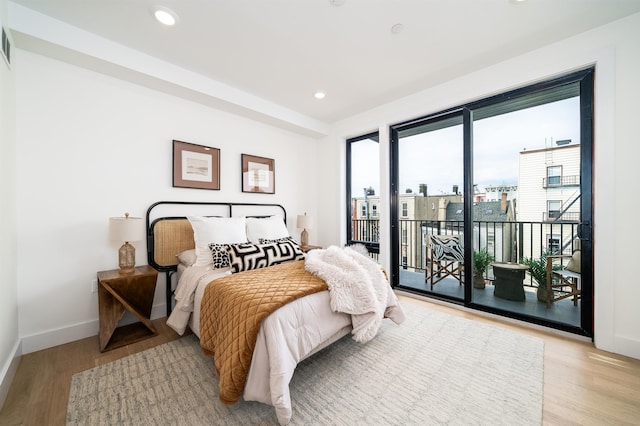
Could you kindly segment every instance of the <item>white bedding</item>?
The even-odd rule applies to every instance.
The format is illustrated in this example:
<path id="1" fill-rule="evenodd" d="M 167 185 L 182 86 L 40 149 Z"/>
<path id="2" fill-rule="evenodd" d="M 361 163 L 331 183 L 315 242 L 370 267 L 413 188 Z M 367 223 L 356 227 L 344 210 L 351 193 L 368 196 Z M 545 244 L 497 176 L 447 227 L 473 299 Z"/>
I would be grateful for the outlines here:
<path id="1" fill-rule="evenodd" d="M 295 368 L 299 362 L 349 333 L 352 329 L 351 315 L 331 311 L 328 291 L 323 291 L 299 299 L 282 307 L 263 320 L 257 339 L 243 395 L 244 400 L 261 402 L 274 406 L 279 423 L 283 425 L 289 422 L 292 414 L 289 387 Z M 186 268 L 181 266 L 176 291 L 176 306 L 168 319 L 167 324 L 182 335 L 188 325 L 199 338 L 200 303 L 205 288 L 208 284 L 215 285 L 215 279 L 229 274 L 229 270 L 213 270 L 209 267 L 190 267 Z"/>

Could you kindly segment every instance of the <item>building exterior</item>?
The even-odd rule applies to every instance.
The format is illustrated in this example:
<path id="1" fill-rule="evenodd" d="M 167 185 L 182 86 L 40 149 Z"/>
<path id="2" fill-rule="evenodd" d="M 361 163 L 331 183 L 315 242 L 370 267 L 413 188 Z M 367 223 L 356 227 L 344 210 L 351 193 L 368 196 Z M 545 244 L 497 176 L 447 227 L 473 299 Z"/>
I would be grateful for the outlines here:
<path id="1" fill-rule="evenodd" d="M 489 185 L 484 187 L 485 195 L 485 201 L 501 201 L 503 194 L 507 194 L 507 200 L 513 200 L 518 198 L 518 184 L 503 184 L 501 185 Z"/>
<path id="2" fill-rule="evenodd" d="M 519 185 L 518 220 L 525 223 L 542 222 L 540 232 L 524 232 L 524 244 L 543 251 L 570 253 L 576 248 L 576 237 L 577 227 L 580 221 L 580 144 L 569 144 L 542 149 L 519 152 Z M 533 252 L 531 256 L 536 257 L 543 253 Z"/>
<path id="3" fill-rule="evenodd" d="M 500 201 L 474 202 L 472 209 L 473 213 L 473 246 L 475 251 L 485 249 L 494 256 L 495 260 L 501 262 L 516 261 L 517 257 L 516 244 L 517 246 L 516 233 L 517 228 L 516 219 L 516 200 L 508 200 L 508 193 L 503 193 Z M 447 207 L 447 221 L 454 224 L 459 223 L 461 228 L 463 221 L 463 203 L 450 203 Z"/>
<path id="4" fill-rule="evenodd" d="M 433 196 L 426 196 L 422 194 L 406 193 L 399 196 L 400 244 L 400 253 L 402 268 L 417 271 L 423 270 L 426 264 L 427 242 L 427 234 L 440 234 L 461 235 L 463 230 L 463 198 L 461 194 L 453 194 Z M 515 261 L 517 255 L 515 236 L 516 205 L 515 200 L 509 200 L 507 193 L 502 193 L 500 201 L 488 201 L 475 202 L 473 207 L 474 221 L 474 250 L 485 248 L 499 261 Z M 364 197 L 352 198 L 353 208 L 352 230 L 353 240 L 367 242 L 379 243 L 379 209 L 380 197 L 375 195 L 368 195 Z M 517 191 L 517 186 L 513 185 L 514 191 Z"/>
<path id="5" fill-rule="evenodd" d="M 487 249 L 497 261 L 517 262 L 523 257 L 538 257 L 546 252 L 571 254 L 577 247 L 576 233 L 580 218 L 580 145 L 565 141 L 560 145 L 537 150 L 521 151 L 519 158 L 519 179 L 517 184 L 488 185 L 478 198 L 474 196 L 473 212 L 474 232 L 474 250 Z M 398 215 L 399 219 L 400 259 L 402 268 L 419 271 L 426 265 L 426 243 L 428 234 L 440 234 L 461 235 L 463 230 L 463 197 L 459 193 L 431 196 L 420 193 L 408 192 L 399 196 Z M 371 191 L 365 191 L 364 197 L 353 198 L 353 239 L 379 243 L 380 198 Z"/>

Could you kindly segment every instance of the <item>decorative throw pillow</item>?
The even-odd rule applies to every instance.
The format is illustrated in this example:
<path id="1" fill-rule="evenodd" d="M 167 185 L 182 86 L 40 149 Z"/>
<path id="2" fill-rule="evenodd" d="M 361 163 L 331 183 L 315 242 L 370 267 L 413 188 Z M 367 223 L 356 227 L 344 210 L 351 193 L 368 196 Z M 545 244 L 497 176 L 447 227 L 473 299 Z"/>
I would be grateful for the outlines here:
<path id="1" fill-rule="evenodd" d="M 210 243 L 209 248 L 211 252 L 213 267 L 215 269 L 225 268 L 230 266 L 229 254 L 227 249 L 228 245 L 224 244 Z"/>
<path id="2" fill-rule="evenodd" d="M 274 239 L 259 238 L 259 244 L 270 244 L 284 242 L 291 242 L 295 244 L 300 245 L 299 244 L 296 240 L 291 237 L 286 237 L 282 238 Z"/>
<path id="3" fill-rule="evenodd" d="M 576 250 L 573 254 L 567 265 L 565 269 L 569 271 L 577 273 L 581 273 L 581 254 L 580 250 Z"/>
<path id="4" fill-rule="evenodd" d="M 246 232 L 248 241 L 255 244 L 258 244 L 260 239 L 272 239 L 272 240 L 289 237 L 290 236 L 283 218 L 282 216 L 272 216 L 264 218 L 258 218 L 246 217 Z"/>
<path id="5" fill-rule="evenodd" d="M 304 259 L 304 254 L 298 244 L 290 241 L 267 244 L 255 244 L 249 243 L 228 245 L 228 251 L 231 268 L 231 272 L 235 273 L 249 270 L 262 268 L 291 261 Z"/>
<path id="6" fill-rule="evenodd" d="M 247 241 L 244 217 L 230 218 L 213 217 L 189 216 L 187 218 L 191 224 L 194 232 L 195 247 L 197 259 L 194 266 L 205 266 L 211 264 L 211 252 L 208 245 L 211 243 L 224 244 L 242 243 Z"/>

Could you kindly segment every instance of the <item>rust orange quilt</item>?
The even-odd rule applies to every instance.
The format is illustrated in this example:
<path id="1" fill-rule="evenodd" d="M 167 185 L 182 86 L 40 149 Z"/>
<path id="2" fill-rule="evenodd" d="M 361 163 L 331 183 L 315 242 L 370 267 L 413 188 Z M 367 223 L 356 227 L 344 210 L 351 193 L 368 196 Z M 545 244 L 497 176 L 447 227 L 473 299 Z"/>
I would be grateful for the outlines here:
<path id="1" fill-rule="evenodd" d="M 222 402 L 228 404 L 234 403 L 242 396 L 256 341 L 262 320 L 278 308 L 301 297 L 328 289 L 326 283 L 319 278 L 305 270 L 304 261 L 296 261 L 273 266 L 234 274 L 216 280 L 206 287 L 201 305 L 200 328 L 201 345 L 205 354 L 213 357 L 219 381 L 219 397 Z"/>

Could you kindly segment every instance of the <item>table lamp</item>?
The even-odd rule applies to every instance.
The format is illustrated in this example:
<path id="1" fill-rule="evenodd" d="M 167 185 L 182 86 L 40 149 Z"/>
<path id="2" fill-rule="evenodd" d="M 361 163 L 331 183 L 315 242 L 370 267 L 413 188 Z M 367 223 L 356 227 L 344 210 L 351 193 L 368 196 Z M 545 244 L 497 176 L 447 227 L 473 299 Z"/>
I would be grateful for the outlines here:
<path id="1" fill-rule="evenodd" d="M 109 221 L 110 226 L 109 231 L 109 235 L 111 240 L 125 243 L 119 248 L 119 260 L 120 274 L 124 275 L 131 274 L 135 271 L 135 247 L 128 242 L 143 240 L 144 234 L 144 230 L 142 218 L 132 217 L 126 212 L 124 217 L 112 217 Z"/>
<path id="2" fill-rule="evenodd" d="M 297 229 L 303 229 L 301 236 L 301 246 L 308 246 L 308 234 L 307 230 L 312 228 L 312 220 L 310 215 L 309 217 L 305 211 L 305 215 L 297 215 Z"/>

